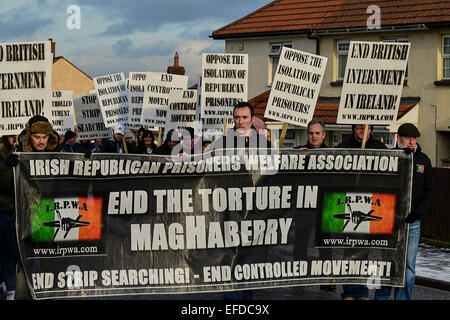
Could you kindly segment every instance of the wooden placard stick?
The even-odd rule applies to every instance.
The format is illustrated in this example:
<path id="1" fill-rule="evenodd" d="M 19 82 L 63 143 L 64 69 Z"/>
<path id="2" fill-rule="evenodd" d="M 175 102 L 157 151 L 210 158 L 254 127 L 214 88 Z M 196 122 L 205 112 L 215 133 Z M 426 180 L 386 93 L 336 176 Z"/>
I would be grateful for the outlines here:
<path id="1" fill-rule="evenodd" d="M 286 121 L 285 123 L 284 121 L 283 126 L 279 142 L 279 148 L 283 148 L 281 147 L 283 146 L 285 137 L 288 127 L 289 124 Z"/>

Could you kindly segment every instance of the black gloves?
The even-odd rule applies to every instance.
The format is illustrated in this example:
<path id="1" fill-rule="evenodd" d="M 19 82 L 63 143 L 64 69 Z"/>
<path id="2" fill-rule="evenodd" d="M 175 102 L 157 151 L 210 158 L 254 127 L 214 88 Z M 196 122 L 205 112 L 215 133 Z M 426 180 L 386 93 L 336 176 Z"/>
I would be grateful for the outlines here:
<path id="1" fill-rule="evenodd" d="M 407 223 L 411 223 L 416 221 L 420 219 L 420 215 L 414 212 L 411 212 L 406 218 L 405 220 Z"/>
<path id="2" fill-rule="evenodd" d="M 5 164 L 8 166 L 13 167 L 17 166 L 18 162 L 19 163 L 18 159 L 18 155 L 13 153 L 11 153 L 6 157 L 5 162 Z"/>

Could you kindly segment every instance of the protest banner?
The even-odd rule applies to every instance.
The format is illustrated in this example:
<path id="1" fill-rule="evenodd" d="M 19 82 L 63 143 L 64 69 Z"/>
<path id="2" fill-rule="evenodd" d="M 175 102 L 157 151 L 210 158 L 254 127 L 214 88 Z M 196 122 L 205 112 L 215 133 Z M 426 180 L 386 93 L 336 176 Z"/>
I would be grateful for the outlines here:
<path id="1" fill-rule="evenodd" d="M 291 124 L 302 127 L 306 127 L 308 122 L 312 120 L 321 85 L 327 62 L 327 58 L 298 50 L 285 47 L 283 47 L 281 52 L 279 61 L 273 82 L 264 117 L 278 121 Z"/>
<path id="2" fill-rule="evenodd" d="M 248 100 L 248 54 L 224 54 L 204 53 L 202 56 L 201 109 L 201 116 L 205 118 L 224 118 L 233 119 L 233 107 L 240 102 Z"/>
<path id="3" fill-rule="evenodd" d="M 188 78 L 187 76 L 163 73 L 149 72 L 148 71 L 145 86 L 143 105 L 142 111 L 141 124 L 145 126 L 164 127 L 168 108 L 170 91 L 173 89 L 187 90 Z"/>
<path id="4" fill-rule="evenodd" d="M 129 104 L 128 97 L 128 91 L 124 74 L 122 72 L 117 74 L 107 75 L 94 78 L 94 84 L 104 121 L 106 127 L 113 127 L 120 123 L 124 125 L 128 123 Z"/>
<path id="5" fill-rule="evenodd" d="M 351 41 L 349 46 L 348 57 L 343 83 L 337 119 L 336 123 L 349 124 L 361 124 L 388 125 L 396 122 L 401 98 L 410 46 L 408 43 L 375 42 Z"/>
<path id="6" fill-rule="evenodd" d="M 129 72 L 129 108 L 128 127 L 132 129 L 137 129 L 141 127 L 141 123 L 142 109 L 144 96 L 145 86 L 145 82 L 147 78 L 147 72 Z"/>
<path id="7" fill-rule="evenodd" d="M 64 136 L 65 132 L 70 131 L 74 131 L 74 123 L 75 119 L 73 101 L 73 91 L 65 90 L 63 91 L 52 91 L 51 105 L 45 108 L 44 109 L 44 116 L 46 116 L 52 125 L 54 130 L 61 136 Z"/>
<path id="8" fill-rule="evenodd" d="M 53 54 L 51 51 L 51 45 L 50 41 L 43 41 L 41 42 L 6 42 L 0 43 L 0 101 L 1 107 L 0 112 L 0 135 L 14 135 L 19 134 L 24 129 L 27 122 L 30 118 L 36 115 L 44 115 L 44 108 L 51 105 L 51 97 Z"/>
<path id="9" fill-rule="evenodd" d="M 172 129 L 179 130 L 185 129 L 189 127 L 193 129 L 195 124 L 195 117 L 197 106 L 197 90 L 171 90 L 169 98 L 169 104 L 166 118 L 165 122 L 164 137 L 164 141 L 167 136 L 167 132 Z"/>
<path id="10" fill-rule="evenodd" d="M 76 122 L 78 133 L 78 138 L 79 140 L 103 138 L 112 138 L 112 132 L 111 128 L 107 128 L 105 125 L 100 107 L 98 97 L 96 93 L 90 93 L 92 94 L 80 95 L 74 95 L 73 98 Z"/>
<path id="11" fill-rule="evenodd" d="M 410 209 L 412 174 L 412 157 L 399 150 L 356 150 L 322 149 L 318 150 L 284 150 L 274 153 L 210 156 L 175 161 L 163 156 L 93 154 L 90 160 L 70 153 L 19 153 L 19 165 L 15 167 L 18 243 L 26 276 L 35 297 L 39 299 L 73 297 L 174 293 L 215 292 L 302 285 L 339 284 L 362 284 L 403 286 L 408 226 L 405 219 Z M 330 248 L 331 253 L 323 254 L 323 247 Z"/>

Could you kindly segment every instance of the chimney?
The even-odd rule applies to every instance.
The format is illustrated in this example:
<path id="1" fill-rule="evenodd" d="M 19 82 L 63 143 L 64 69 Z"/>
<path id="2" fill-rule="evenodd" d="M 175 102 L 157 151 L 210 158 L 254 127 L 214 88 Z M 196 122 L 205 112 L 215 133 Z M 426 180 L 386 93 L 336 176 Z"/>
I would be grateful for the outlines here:
<path id="1" fill-rule="evenodd" d="M 174 58 L 174 66 L 177 67 L 179 66 L 179 57 L 177 51 Z"/>
<path id="2" fill-rule="evenodd" d="M 55 57 L 55 41 L 54 43 L 52 38 L 49 38 L 49 41 L 51 41 L 51 51 Z"/>
<path id="3" fill-rule="evenodd" d="M 170 74 L 185 75 L 185 70 L 183 66 L 179 66 L 179 56 L 177 52 L 176 53 L 174 57 L 174 65 L 167 68 L 167 73 Z"/>

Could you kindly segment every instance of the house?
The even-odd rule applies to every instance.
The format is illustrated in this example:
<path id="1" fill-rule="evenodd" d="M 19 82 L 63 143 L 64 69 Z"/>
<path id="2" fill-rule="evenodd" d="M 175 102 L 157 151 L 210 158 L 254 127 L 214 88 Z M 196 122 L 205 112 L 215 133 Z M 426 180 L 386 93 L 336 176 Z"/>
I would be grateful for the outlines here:
<path id="1" fill-rule="evenodd" d="M 74 95 L 88 94 L 90 90 L 94 90 L 94 84 L 93 79 L 69 61 L 60 55 L 59 57 L 54 57 L 52 71 L 52 90 L 72 90 Z M 52 53 L 55 54 L 55 43 L 52 39 L 48 39 L 51 40 Z"/>
<path id="2" fill-rule="evenodd" d="M 327 124 L 328 145 L 335 146 L 351 132 L 351 126 L 336 124 L 335 120 L 340 98 L 350 40 L 367 41 L 409 42 L 411 47 L 397 123 L 390 126 L 375 126 L 374 135 L 391 146 L 395 141 L 395 133 L 401 122 L 411 122 L 417 125 L 422 134 L 418 141 L 429 156 L 434 166 L 447 166 L 450 161 L 450 0 L 426 0 L 416 1 L 394 0 L 358 0 L 276 0 L 251 13 L 246 16 L 212 32 L 211 38 L 218 40 L 225 40 L 225 53 L 247 53 L 249 57 L 249 96 L 257 106 L 259 115 L 263 114 L 282 47 L 285 46 L 327 57 L 328 61 L 316 109 L 315 116 L 323 119 Z M 306 135 L 304 128 L 290 126 L 285 141 L 285 147 L 305 143 Z M 268 126 L 274 128 L 282 128 L 280 123 L 268 121 Z"/>

